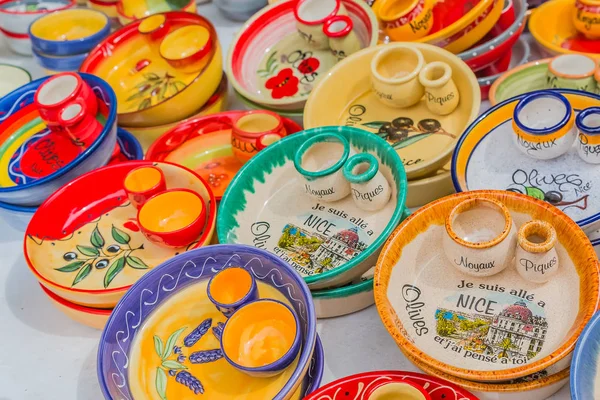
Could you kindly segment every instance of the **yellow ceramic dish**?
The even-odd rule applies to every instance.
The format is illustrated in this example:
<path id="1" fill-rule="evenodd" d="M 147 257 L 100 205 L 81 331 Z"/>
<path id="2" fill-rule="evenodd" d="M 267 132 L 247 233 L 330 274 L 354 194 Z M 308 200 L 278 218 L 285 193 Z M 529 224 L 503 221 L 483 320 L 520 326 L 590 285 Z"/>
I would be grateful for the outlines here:
<path id="1" fill-rule="evenodd" d="M 157 1 L 139 0 L 118 0 L 117 5 L 117 14 L 119 23 L 124 26 L 136 20 L 141 19 L 153 14 L 175 10 L 179 10 L 192 13 L 196 13 L 196 4 L 195 0 L 161 0 Z"/>
<path id="2" fill-rule="evenodd" d="M 102 12 L 108 16 L 112 21 L 116 21 L 118 17 L 117 9 L 117 5 L 118 1 L 117 0 L 113 1 L 91 0 L 87 0 L 87 7 L 94 10 Z"/>
<path id="3" fill-rule="evenodd" d="M 51 302 L 56 308 L 74 321 L 92 328 L 100 330 L 104 329 L 107 321 L 113 309 L 96 308 L 86 307 L 73 303 L 67 301 L 61 298 L 40 284 L 40 286 Z"/>
<path id="4" fill-rule="evenodd" d="M 594 40 L 600 39 L 600 3 L 596 0 L 576 0 L 576 12 L 573 13 L 573 24 L 577 30 L 589 39 Z"/>
<path id="5" fill-rule="evenodd" d="M 53 41 L 61 41 L 83 39 L 93 35 L 101 31 L 107 24 L 106 16 L 94 10 L 78 9 L 72 9 L 51 13 L 33 22 L 30 27 L 30 34 L 44 40 Z"/>
<path id="6" fill-rule="evenodd" d="M 428 109 L 423 99 L 415 105 L 404 109 L 392 108 L 382 104 L 372 90 L 370 71 L 371 60 L 382 49 L 397 45 L 391 44 L 365 49 L 348 57 L 328 72 L 314 89 L 307 102 L 304 113 L 304 129 L 333 125 L 352 126 L 366 130 L 385 138 L 397 151 L 403 161 L 409 181 L 434 173 L 448 162 L 457 140 L 461 133 L 478 116 L 480 104 L 480 89 L 475 75 L 466 64 L 457 57 L 446 50 L 427 44 L 415 43 L 410 44 L 422 52 L 426 62 L 443 61 L 449 64 L 452 70 L 452 77 L 460 93 L 460 101 L 456 110 L 450 115 L 440 116 L 432 114 Z"/>
<path id="7" fill-rule="evenodd" d="M 600 41 L 586 39 L 583 35 L 579 34 L 573 23 L 571 16 L 575 11 L 575 0 L 553 0 L 545 3 L 534 10 L 529 20 L 529 29 L 532 35 L 547 55 L 570 54 L 577 53 L 584 54 L 591 57 L 600 58 Z"/>
<path id="8" fill-rule="evenodd" d="M 433 201 L 450 194 L 455 193 L 450 170 L 450 162 L 437 171 L 434 175 L 414 180 L 408 181 L 407 197 L 406 204 L 407 208 L 418 208 Z"/>
<path id="9" fill-rule="evenodd" d="M 164 13 L 170 32 L 182 27 L 192 25 L 204 26 L 211 34 L 212 47 L 207 57 L 208 63 L 201 71 L 194 73 L 187 73 L 170 65 L 158 52 L 160 41 L 150 43 L 138 31 L 140 20 L 114 33 L 92 51 L 82 65 L 80 71 L 94 74 L 107 81 L 115 91 L 118 101 L 118 117 L 120 125 L 128 127 L 152 127 L 176 122 L 188 117 L 197 112 L 198 106 L 206 103 L 214 93 L 222 79 L 222 56 L 216 33 L 211 23 L 201 16 L 185 12 Z"/>

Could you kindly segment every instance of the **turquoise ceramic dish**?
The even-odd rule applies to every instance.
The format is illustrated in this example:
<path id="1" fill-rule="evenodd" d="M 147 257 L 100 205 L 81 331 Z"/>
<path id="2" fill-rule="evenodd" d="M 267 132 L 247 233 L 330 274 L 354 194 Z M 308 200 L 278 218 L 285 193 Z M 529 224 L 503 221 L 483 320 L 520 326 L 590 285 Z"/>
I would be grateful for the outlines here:
<path id="1" fill-rule="evenodd" d="M 303 131 L 287 137 L 271 145 L 248 161 L 231 182 L 222 199 L 217 224 L 219 242 L 247 244 L 271 251 L 295 267 L 312 290 L 341 286 L 358 278 L 375 264 L 381 247 L 391 232 L 408 213 L 405 206 L 407 187 L 407 178 L 401 159 L 388 143 L 378 137 L 360 129 L 348 127 L 323 127 Z M 304 180 L 295 169 L 293 161 L 297 150 L 306 139 L 319 133 L 337 133 L 348 139 L 353 152 L 368 152 L 377 158 L 381 171 L 392 187 L 392 197 L 382 210 L 375 212 L 362 211 L 355 205 L 351 195 L 339 201 L 328 203 L 314 199 L 305 194 Z"/>
<path id="2" fill-rule="evenodd" d="M 600 380 L 600 313 L 596 313 L 588 323 L 581 334 L 575 349 L 571 365 L 570 387 L 572 400 L 588 400 L 600 398 L 600 388 L 596 388 L 596 382 Z"/>

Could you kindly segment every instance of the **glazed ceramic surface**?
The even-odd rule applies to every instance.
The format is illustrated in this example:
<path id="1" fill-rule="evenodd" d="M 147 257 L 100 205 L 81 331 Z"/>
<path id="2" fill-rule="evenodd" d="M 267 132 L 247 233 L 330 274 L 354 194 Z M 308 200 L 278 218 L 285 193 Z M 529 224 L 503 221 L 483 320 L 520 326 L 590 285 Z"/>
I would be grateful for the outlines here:
<path id="1" fill-rule="evenodd" d="M 242 96 L 241 94 L 234 90 L 236 96 L 244 105 L 246 109 L 251 110 L 262 110 L 264 109 L 278 113 L 280 116 L 288 118 L 292 120 L 301 126 L 303 125 L 303 109 L 293 110 L 278 110 L 269 108 L 253 102 L 250 100 Z"/>
<path id="2" fill-rule="evenodd" d="M 528 26 L 532 35 L 547 55 L 553 55 L 569 53 L 582 53 L 597 58 L 600 54 L 600 41 L 588 39 L 584 36 L 577 32 L 570 17 L 575 10 L 575 0 L 556 0 L 550 1 L 535 9 L 530 18 Z"/>
<path id="3" fill-rule="evenodd" d="M 452 162 L 452 170 L 455 189 L 461 191 L 484 189 L 498 189 L 527 194 L 556 206 L 587 230 L 597 226 L 600 220 L 600 199 L 595 194 L 594 188 L 600 184 L 596 167 L 581 160 L 578 155 L 575 142 L 566 154 L 551 160 L 540 161 L 520 154 L 513 140 L 512 116 L 515 106 L 524 94 L 500 103 L 485 113 L 467 129 L 459 141 Z M 589 93 L 573 91 L 566 89 L 555 89 L 567 98 L 575 112 L 598 104 L 599 97 Z"/>
<path id="4" fill-rule="evenodd" d="M 235 176 L 222 199 L 218 223 L 219 243 L 240 243 L 253 245 L 274 253 L 290 264 L 301 274 L 313 290 L 345 284 L 360 276 L 373 266 L 379 249 L 389 233 L 399 222 L 405 212 L 406 178 L 399 158 L 383 140 L 355 128 L 329 127 L 303 131 L 287 137 L 271 145 L 251 159 Z M 392 197 L 383 209 L 376 212 L 366 212 L 357 207 L 350 196 L 336 202 L 328 203 L 314 199 L 305 193 L 304 180 L 295 169 L 293 160 L 297 149 L 311 135 L 336 132 L 346 138 L 354 151 L 371 153 L 379 160 L 380 171 L 392 186 Z"/>
<path id="5" fill-rule="evenodd" d="M 382 49 L 389 49 L 393 46 L 404 46 L 391 44 L 365 49 L 348 57 L 337 65 L 322 78 L 307 102 L 304 114 L 304 127 L 307 129 L 321 126 L 342 125 L 360 128 L 384 139 L 397 151 L 404 164 L 409 180 L 432 174 L 448 161 L 459 135 L 478 114 L 480 105 L 480 92 L 475 75 L 464 62 L 445 50 L 426 44 L 415 43 L 410 45 L 422 52 L 426 62 L 443 61 L 449 64 L 452 69 L 452 75 L 460 93 L 460 101 L 457 109 L 448 116 L 439 116 L 430 112 L 423 99 L 411 108 L 397 109 L 382 104 L 372 89 L 370 71 L 371 60 Z"/>
<path id="6" fill-rule="evenodd" d="M 585 400 L 600 397 L 600 313 L 597 313 L 590 321 L 583 331 L 575 349 L 571 365 L 571 395 L 573 400 Z"/>
<path id="7" fill-rule="evenodd" d="M 311 293 L 315 307 L 317 318 L 328 318 L 346 315 L 352 313 L 357 312 L 374 304 L 373 287 L 373 278 L 374 268 L 371 268 L 359 278 L 341 287 L 311 291 Z"/>
<path id="8" fill-rule="evenodd" d="M 548 58 L 547 59 L 537 60 L 511 69 L 500 76 L 493 84 L 490 90 L 489 97 L 490 103 L 494 105 L 516 96 L 537 90 L 548 89 L 548 81 L 547 77 L 548 69 L 548 62 L 552 59 Z"/>
<path id="9" fill-rule="evenodd" d="M 62 72 L 76 72 L 80 67 L 87 56 L 87 53 L 65 56 L 52 56 L 41 53 L 36 49 L 32 47 L 32 54 L 39 65 L 45 70 L 48 75 L 50 75 Z"/>
<path id="10" fill-rule="evenodd" d="M 114 89 L 119 100 L 118 111 L 120 124 L 127 127 L 152 127 L 179 121 L 190 116 L 198 111 L 198 105 L 205 104 L 218 88 L 222 77 L 221 49 L 213 27 L 208 20 L 198 15 L 182 12 L 170 12 L 165 14 L 170 31 L 186 26 L 193 25 L 203 26 L 210 32 L 212 47 L 206 67 L 198 73 L 187 73 L 173 67 L 158 55 L 159 42 L 149 43 L 144 36 L 137 31 L 141 21 L 133 23 L 111 35 L 91 52 L 81 67 L 81 71 L 95 74 L 106 80 Z"/>
<path id="11" fill-rule="evenodd" d="M 528 196 L 506 191 L 475 191 L 446 197 L 429 204 L 416 211 L 392 234 L 381 253 L 375 273 L 375 298 L 377 307 L 384 324 L 403 352 L 428 366 L 460 378 L 481 381 L 500 381 L 518 378 L 539 371 L 568 358 L 581 331 L 598 306 L 598 260 L 591 244 L 581 229 L 568 217 L 553 206 Z M 450 265 L 440 247 L 430 245 L 440 241 L 445 232 L 442 222 L 455 206 L 466 199 L 492 199 L 502 202 L 508 209 L 517 227 L 532 219 L 539 219 L 550 223 L 557 230 L 558 242 L 555 247 L 561 262 L 561 268 L 551 281 L 541 285 L 523 280 L 514 268 L 507 268 L 499 274 L 485 278 L 471 277 L 459 272 Z M 476 222 L 482 215 L 472 214 L 469 219 Z M 475 223 L 465 219 L 465 227 Z"/>
<path id="12" fill-rule="evenodd" d="M 30 73 L 26 70 L 22 68 L 15 66 L 7 64 L 0 64 L 0 98 L 5 96 L 14 90 L 22 86 L 23 86 L 31 81 L 31 77 Z"/>
<path id="13" fill-rule="evenodd" d="M 196 13 L 196 2 L 192 0 L 160 0 L 156 1 L 148 0 L 141 1 L 131 0 L 118 0 L 117 5 L 117 9 L 118 19 L 121 25 L 126 25 L 134 21 L 148 16 L 153 14 L 179 10 L 192 13 Z"/>
<path id="14" fill-rule="evenodd" d="M 213 2 L 222 13 L 228 18 L 237 21 L 246 21 L 254 14 L 267 5 L 267 1 L 263 0 L 214 0 Z"/>
<path id="15" fill-rule="evenodd" d="M 337 58 L 328 50 L 314 50 L 298 33 L 293 12 L 295 1 L 282 1 L 267 7 L 250 19 L 234 39 L 229 51 L 226 68 L 229 79 L 237 92 L 256 103 L 278 109 L 293 110 L 301 108 L 318 81 L 336 64 Z M 362 1 L 342 0 L 343 4 L 354 23 L 354 31 L 360 39 L 361 47 L 375 46 L 378 36 L 377 21 L 369 6 Z"/>
<path id="16" fill-rule="evenodd" d="M 48 13 L 74 7 L 76 4 L 74 0 L 52 0 L 48 1 L 30 0 L 4 0 L 0 2 L 0 27 L 4 34 L 28 34 L 28 29 L 31 23 L 38 18 Z"/>
<path id="17" fill-rule="evenodd" d="M 27 228 L 24 246 L 24 251 L 29 267 L 39 281 L 50 290 L 66 300 L 88 306 L 107 308 L 113 307 L 128 288 L 147 272 L 166 260 L 189 249 L 210 243 L 214 229 L 216 203 L 213 194 L 204 181 L 190 170 L 168 163 L 152 163 L 145 161 L 118 164 L 93 171 L 71 182 L 52 195 L 36 212 Z M 167 248 L 149 241 L 141 232 L 137 219 L 137 210 L 129 201 L 122 185 L 128 172 L 142 165 L 155 165 L 163 171 L 169 189 L 178 188 L 190 189 L 202 197 L 207 207 L 205 228 L 196 240 L 181 248 Z"/>
<path id="18" fill-rule="evenodd" d="M 431 176 L 409 181 L 408 184 L 407 201 L 406 205 L 410 208 L 418 208 L 430 202 L 455 192 L 450 171 L 450 163 L 448 163 Z"/>
<path id="19" fill-rule="evenodd" d="M 242 112 L 236 111 L 230 111 L 185 121 L 163 135 L 151 146 L 146 154 L 146 159 L 154 161 L 167 161 L 182 165 L 193 170 L 208 182 L 219 202 L 229 184 L 235 175 L 243 165 L 234 155 L 231 143 L 232 121 Z M 299 132 L 302 128 L 289 119 L 284 119 L 285 128 L 288 134 Z"/>
<path id="20" fill-rule="evenodd" d="M 424 388 L 432 400 L 477 400 L 477 398 L 464 389 L 459 386 L 439 378 L 413 372 L 397 371 L 374 371 L 342 378 L 326 385 L 306 397 L 305 400 L 344 400 L 348 399 L 365 400 L 369 399 L 364 395 L 373 387 L 384 382 L 389 381 L 405 380 L 411 383 L 416 384 Z"/>
<path id="21" fill-rule="evenodd" d="M 148 274 L 129 290 L 115 309 L 103 333 L 98 354 L 98 370 L 101 387 L 106 399 L 121 398 L 178 399 L 201 393 L 215 400 L 236 397 L 259 400 L 268 399 L 300 399 L 308 389 L 314 390 L 313 381 L 321 381 L 314 373 L 323 359 L 314 359 L 322 354 L 314 350 L 317 338 L 315 314 L 309 291 L 301 277 L 279 258 L 264 251 L 247 246 L 219 245 L 192 251 L 170 260 Z M 207 282 L 216 272 L 233 265 L 241 267 L 249 271 L 257 281 L 261 298 L 270 298 L 284 302 L 293 309 L 298 316 L 302 338 L 302 349 L 298 358 L 283 374 L 270 378 L 253 378 L 235 369 L 221 357 L 219 342 L 210 328 L 226 320 L 208 299 L 206 292 Z M 176 318 L 163 318 L 175 312 Z M 155 299 L 149 303 L 147 295 Z"/>
<path id="22" fill-rule="evenodd" d="M 106 82 L 94 76 L 82 73 L 82 78 L 90 85 L 98 100 L 99 110 L 96 118 L 103 126 L 103 130 L 91 146 L 84 148 L 76 145 L 63 135 L 50 131 L 42 120 L 33 101 L 36 90 L 47 78 L 42 78 L 25 85 L 0 99 L 0 153 L 2 159 L 0 166 L 0 201 L 23 206 L 35 206 L 40 204 L 54 191 L 77 176 L 104 165 L 109 161 L 115 145 L 117 133 L 116 120 L 116 99 L 112 90 Z"/>

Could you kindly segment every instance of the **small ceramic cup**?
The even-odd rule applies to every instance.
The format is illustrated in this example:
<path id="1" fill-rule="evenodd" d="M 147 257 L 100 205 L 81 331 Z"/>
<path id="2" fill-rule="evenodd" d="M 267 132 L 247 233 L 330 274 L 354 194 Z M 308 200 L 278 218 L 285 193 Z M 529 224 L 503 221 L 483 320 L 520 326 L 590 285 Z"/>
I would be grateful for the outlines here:
<path id="1" fill-rule="evenodd" d="M 252 157 L 259 151 L 284 137 L 287 133 L 282 118 L 277 114 L 273 112 L 265 110 L 254 110 L 242 113 L 233 120 L 232 125 L 231 143 L 234 155 L 238 160 L 244 163 Z"/>
<path id="2" fill-rule="evenodd" d="M 123 185 L 131 204 L 138 209 L 150 198 L 158 194 L 167 190 L 166 181 L 164 174 L 160 168 L 153 166 L 142 166 L 133 169 L 126 175 Z"/>
<path id="3" fill-rule="evenodd" d="M 138 211 L 137 218 L 141 231 L 148 240 L 163 246 L 177 248 L 187 246 L 199 237 L 205 225 L 206 215 L 206 206 L 202 197 L 197 193 L 188 189 L 171 189 L 157 194 L 146 201 Z"/>
<path id="4" fill-rule="evenodd" d="M 211 278 L 208 284 L 207 293 L 210 300 L 225 317 L 229 318 L 237 309 L 250 302 L 258 300 L 259 296 L 256 281 L 253 275 L 245 269 L 240 267 L 229 267 L 220 271 Z"/>
<path id="5" fill-rule="evenodd" d="M 169 25 L 164 14 L 155 14 L 147 17 L 142 20 L 138 26 L 138 32 L 150 43 L 155 43 L 160 41 L 165 37 L 169 30 Z"/>
<path id="6" fill-rule="evenodd" d="M 552 91 L 537 91 L 523 97 L 515 107 L 513 115 L 513 137 L 516 147 L 524 154 L 535 159 L 546 160 L 556 158 L 569 151 L 578 135 L 575 126 L 575 115 L 569 102 L 562 94 Z"/>
<path id="7" fill-rule="evenodd" d="M 85 105 L 87 114 L 96 115 L 98 108 L 97 99 L 91 88 L 77 73 L 69 72 L 57 74 L 47 79 L 37 90 L 34 96 L 34 103 L 41 117 L 50 128 L 60 126 L 59 117 L 59 113 L 69 104 L 77 102 Z"/>
<path id="8" fill-rule="evenodd" d="M 350 184 L 344 177 L 342 168 L 350 156 L 351 150 L 348 140 L 344 136 L 334 133 L 321 133 L 308 138 L 299 148 L 294 158 L 294 166 L 303 179 L 304 190 L 306 194 L 320 201 L 331 202 L 342 199 L 350 194 Z"/>
<path id="9" fill-rule="evenodd" d="M 381 21 L 384 32 L 389 36 L 392 41 L 400 42 L 405 41 L 410 42 L 424 37 L 428 35 L 433 25 L 433 2 L 429 0 L 412 0 L 408 1 L 388 0 L 378 0 L 379 4 L 377 13 Z"/>
<path id="10" fill-rule="evenodd" d="M 103 130 L 103 127 L 96 118 L 96 114 L 88 113 L 86 104 L 77 100 L 63 108 L 59 113 L 58 120 L 59 124 L 61 125 L 76 144 L 83 147 L 88 147 L 93 143 Z"/>
<path id="11" fill-rule="evenodd" d="M 548 88 L 566 88 L 591 92 L 595 92 L 596 86 L 596 82 L 594 78 L 594 73 L 598 65 L 595 60 L 582 54 L 564 54 L 553 58 L 548 64 L 547 81 Z"/>
<path id="12" fill-rule="evenodd" d="M 302 37 L 312 48 L 317 49 L 324 50 L 329 47 L 329 39 L 323 30 L 324 23 L 329 19 L 337 15 L 348 15 L 344 7 L 341 0 L 298 0 L 294 9 L 294 15 L 296 19 L 297 30 Z"/>
<path id="13" fill-rule="evenodd" d="M 597 0 L 576 0 L 572 18 L 573 24 L 577 31 L 578 31 L 584 35 L 589 39 L 593 40 L 600 39 L 600 2 Z"/>
<path id="14" fill-rule="evenodd" d="M 556 232 L 552 225 L 544 221 L 538 220 L 532 220 L 522 225 L 518 232 L 517 247 L 515 261 L 516 268 L 519 274 L 524 279 L 536 283 L 543 283 L 548 281 L 558 271 L 559 265 L 558 255 L 555 248 L 557 240 Z"/>
<path id="15" fill-rule="evenodd" d="M 186 73 L 194 73 L 203 69 L 207 64 L 210 58 L 209 55 L 212 48 L 212 39 L 209 31 L 206 27 L 199 25 L 188 25 L 174 30 L 165 36 L 160 45 L 159 50 L 161 56 L 172 66 Z"/>
<path id="16" fill-rule="evenodd" d="M 329 39 L 329 46 L 334 56 L 339 60 L 340 60 L 360 50 L 362 46 L 359 38 L 353 30 L 353 22 L 351 18 L 346 15 L 337 15 L 326 21 L 323 26 L 323 30 Z"/>
<path id="17" fill-rule="evenodd" d="M 379 162 L 372 154 L 366 153 L 361 153 L 350 157 L 344 166 L 343 171 L 344 177 L 351 183 L 351 191 L 353 200 L 358 207 L 366 211 L 377 211 L 383 208 L 389 202 L 391 195 L 391 189 L 387 180 L 379 170 Z"/>
<path id="18" fill-rule="evenodd" d="M 412 400 L 430 400 L 432 399 L 429 393 L 421 386 L 416 383 L 409 380 L 394 378 L 380 382 L 368 387 L 363 398 L 366 400 L 389 400 L 393 399 Z"/>
<path id="19" fill-rule="evenodd" d="M 436 61 L 428 64 L 419 72 L 419 80 L 425 89 L 425 97 L 427 108 L 433 113 L 439 115 L 447 115 L 453 112 L 458 105 L 460 97 L 459 92 L 452 78 L 452 68 L 445 62 Z"/>
<path id="20" fill-rule="evenodd" d="M 582 110 L 576 117 L 576 125 L 578 132 L 577 152 L 581 159 L 590 164 L 600 164 L 600 107 L 593 107 Z"/>
<path id="21" fill-rule="evenodd" d="M 378 99 L 384 104 L 391 107 L 402 108 L 409 107 L 420 101 L 424 93 L 424 88 L 418 78 L 419 74 L 425 65 L 425 61 L 422 53 L 417 49 L 408 45 L 395 45 L 392 47 L 384 48 L 377 53 L 371 62 L 371 74 L 373 90 L 376 94 Z"/>
<path id="22" fill-rule="evenodd" d="M 271 377 L 279 374 L 289 367 L 296 358 L 301 348 L 301 329 L 297 315 L 290 307 L 279 301 L 271 299 L 261 299 L 247 304 L 237 309 L 226 322 L 221 337 L 221 349 L 226 360 L 234 367 L 240 371 L 255 377 Z"/>
<path id="23" fill-rule="evenodd" d="M 443 248 L 446 256 L 451 264 L 462 273 L 473 276 L 482 277 L 490 276 L 498 273 L 505 269 L 514 257 L 516 242 L 517 231 L 508 208 L 498 200 L 492 199 L 473 198 L 464 201 L 455 206 L 445 220 L 446 233 L 443 237 Z"/>

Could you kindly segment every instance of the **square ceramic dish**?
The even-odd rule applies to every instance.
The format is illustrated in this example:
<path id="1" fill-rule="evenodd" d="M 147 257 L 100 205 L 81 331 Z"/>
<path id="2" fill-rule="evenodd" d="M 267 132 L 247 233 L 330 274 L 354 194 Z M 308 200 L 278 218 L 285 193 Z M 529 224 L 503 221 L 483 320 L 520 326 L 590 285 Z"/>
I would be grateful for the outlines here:
<path id="1" fill-rule="evenodd" d="M 392 234 L 381 253 L 375 273 L 375 300 L 380 315 L 386 328 L 406 355 L 434 369 L 456 377 L 473 381 L 494 382 L 520 378 L 558 364 L 568 368 L 569 358 L 584 326 L 598 308 L 599 270 L 597 257 L 584 232 L 568 217 L 554 206 L 528 196 L 506 191 L 473 191 L 449 196 L 429 204 L 416 211 Z M 547 283 L 538 284 L 527 281 L 518 274 L 511 258 L 509 267 L 495 275 L 486 277 L 465 275 L 450 264 L 441 246 L 431 246 L 442 241 L 447 234 L 443 222 L 458 203 L 471 199 L 500 201 L 507 208 L 517 228 L 529 220 L 536 219 L 551 223 L 559 237 L 555 247 L 561 264 L 557 272 Z M 485 221 L 493 216 L 480 214 L 478 221 Z"/>
<path id="2" fill-rule="evenodd" d="M 283 139 L 262 150 L 243 166 L 231 182 L 221 201 L 218 219 L 218 234 L 220 243 L 236 243 L 252 245 L 274 253 L 291 264 L 305 279 L 311 290 L 339 286 L 358 278 L 373 266 L 382 245 L 390 233 L 408 213 L 405 207 L 406 191 L 406 178 L 399 157 L 384 140 L 359 129 L 344 127 L 326 127 L 299 132 Z M 353 151 L 370 153 L 378 159 L 379 169 L 391 186 L 392 192 L 391 198 L 381 210 L 375 212 L 359 209 L 350 196 L 327 204 L 305 194 L 304 179 L 294 167 L 294 158 L 300 145 L 312 136 L 320 133 L 338 133 L 348 140 Z"/>
<path id="3" fill-rule="evenodd" d="M 408 179 L 414 179 L 432 174 L 448 162 L 459 136 L 464 130 L 478 116 L 480 105 L 480 90 L 475 75 L 465 63 L 452 53 L 429 44 L 413 43 L 409 45 L 421 51 L 427 63 L 434 61 L 443 61 L 450 65 L 453 79 L 461 96 L 458 106 L 450 115 L 439 116 L 430 112 L 426 106 L 424 98 L 411 107 L 399 109 L 382 104 L 373 90 L 371 82 L 371 61 L 381 49 L 391 49 L 397 44 L 391 44 L 365 49 L 348 57 L 333 68 L 323 77 L 314 89 L 306 104 L 304 112 L 304 129 L 333 125 L 352 126 L 383 137 L 396 149 L 405 167 Z M 384 130 L 386 121 L 390 123 L 395 120 L 411 121 L 409 129 L 392 128 L 392 131 Z"/>
<path id="4" fill-rule="evenodd" d="M 241 398 L 249 400 L 282 399 L 298 400 L 318 386 L 323 369 L 322 352 L 317 349 L 316 317 L 309 290 L 299 275 L 281 259 L 265 251 L 248 246 L 218 245 L 195 250 L 171 259 L 149 273 L 132 287 L 115 308 L 101 337 L 98 355 L 98 376 L 105 399 L 141 399 L 146 397 L 172 399 L 190 398 L 192 392 L 188 388 L 197 389 L 207 398 L 218 400 Z M 193 353 L 209 350 L 216 351 L 219 346 L 217 338 L 207 329 L 204 335 L 191 334 L 197 326 L 215 326 L 226 319 L 210 301 L 206 292 L 209 279 L 222 269 L 232 266 L 242 267 L 251 273 L 257 282 L 261 298 L 271 298 L 284 302 L 294 310 L 298 318 L 302 335 L 302 348 L 296 361 L 281 374 L 270 378 L 255 378 L 237 370 L 217 354 L 214 359 L 206 359 L 198 363 L 192 360 L 202 356 Z"/>

